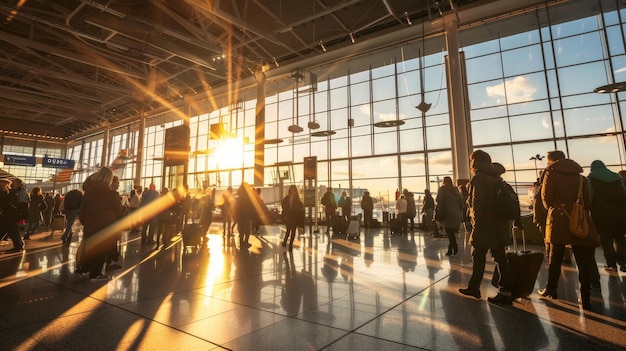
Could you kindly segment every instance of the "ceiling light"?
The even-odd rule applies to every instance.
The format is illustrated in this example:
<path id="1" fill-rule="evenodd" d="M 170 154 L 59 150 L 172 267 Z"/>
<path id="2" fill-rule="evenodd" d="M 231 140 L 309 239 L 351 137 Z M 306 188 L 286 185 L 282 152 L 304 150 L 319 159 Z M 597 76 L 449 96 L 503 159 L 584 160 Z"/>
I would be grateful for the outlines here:
<path id="1" fill-rule="evenodd" d="M 303 128 L 298 125 L 292 125 L 288 127 L 288 131 L 292 132 L 293 133 L 299 133 L 303 131 Z"/>
<path id="2" fill-rule="evenodd" d="M 327 137 L 336 134 L 336 132 L 331 130 L 327 130 L 325 131 L 319 131 L 311 133 L 310 135 L 314 137 Z"/>
<path id="3" fill-rule="evenodd" d="M 320 40 L 319 43 L 320 46 L 323 51 L 326 52 L 327 50 L 322 40 Z"/>
<path id="4" fill-rule="evenodd" d="M 405 124 L 405 122 L 401 120 L 390 120 L 388 121 L 381 121 L 373 124 L 376 127 L 384 128 L 395 127 Z"/>
<path id="5" fill-rule="evenodd" d="M 614 83 L 598 87 L 594 89 L 595 94 L 596 93 L 615 93 L 619 92 L 626 91 L 626 82 L 617 82 L 619 83 Z"/>
<path id="6" fill-rule="evenodd" d="M 273 61 L 276 67 L 280 67 L 280 66 L 276 58 L 274 57 L 273 56 Z"/>
<path id="7" fill-rule="evenodd" d="M 310 121 L 309 123 L 308 121 L 308 128 L 311 129 L 318 129 L 320 128 L 320 124 L 314 121 Z"/>
<path id="8" fill-rule="evenodd" d="M 351 41 L 354 45 L 355 42 L 355 39 L 353 34 L 351 31 L 349 34 Z"/>
<path id="9" fill-rule="evenodd" d="M 404 16 L 406 20 L 408 25 L 412 25 L 413 24 L 409 17 L 408 12 L 405 11 L 404 14 Z"/>

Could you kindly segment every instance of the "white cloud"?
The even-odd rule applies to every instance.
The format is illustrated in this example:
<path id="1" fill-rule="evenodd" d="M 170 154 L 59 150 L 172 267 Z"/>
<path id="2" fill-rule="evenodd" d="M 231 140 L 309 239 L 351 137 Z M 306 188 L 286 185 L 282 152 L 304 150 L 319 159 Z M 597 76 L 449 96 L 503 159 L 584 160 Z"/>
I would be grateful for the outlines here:
<path id="1" fill-rule="evenodd" d="M 486 92 L 488 96 L 498 98 L 505 97 L 505 90 L 508 103 L 517 103 L 521 102 L 532 101 L 532 96 L 537 90 L 528 79 L 522 76 L 519 76 L 505 82 L 505 83 L 486 87 Z M 502 102 L 500 99 L 498 102 Z M 505 85 L 506 84 L 506 91 L 505 89 Z"/>

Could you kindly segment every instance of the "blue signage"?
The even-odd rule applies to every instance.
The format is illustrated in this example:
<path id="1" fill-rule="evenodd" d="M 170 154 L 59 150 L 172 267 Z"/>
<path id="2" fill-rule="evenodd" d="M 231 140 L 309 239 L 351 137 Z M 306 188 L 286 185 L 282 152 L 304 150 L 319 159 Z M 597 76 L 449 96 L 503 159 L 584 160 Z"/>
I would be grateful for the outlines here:
<path id="1" fill-rule="evenodd" d="M 42 167 L 46 167 L 62 169 L 70 169 L 74 168 L 74 160 L 65 159 L 61 159 L 48 157 L 44 157 L 43 159 L 42 157 Z"/>
<path id="2" fill-rule="evenodd" d="M 7 165 L 14 165 L 31 166 L 35 166 L 36 160 L 36 158 L 32 156 L 9 155 L 4 155 L 4 164 Z"/>

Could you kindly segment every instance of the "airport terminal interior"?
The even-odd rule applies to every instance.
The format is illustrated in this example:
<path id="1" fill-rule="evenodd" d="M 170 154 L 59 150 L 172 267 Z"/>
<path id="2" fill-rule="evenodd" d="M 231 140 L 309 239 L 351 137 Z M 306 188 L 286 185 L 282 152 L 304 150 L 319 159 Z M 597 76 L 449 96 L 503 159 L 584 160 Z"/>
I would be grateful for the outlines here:
<path id="1" fill-rule="evenodd" d="M 74 235 L 70 243 L 62 243 L 61 232 L 42 225 L 25 242 L 24 251 L 12 252 L 13 242 L 3 235 L 0 248 L 0 339 L 8 350 L 511 350 L 626 350 L 626 272 L 605 270 L 606 259 L 600 246 L 595 251 L 601 286 L 592 291 L 590 309 L 581 308 L 576 259 L 563 264 L 556 300 L 537 294 L 547 281 L 547 261 L 541 266 L 533 293 L 507 306 L 486 301 L 498 291 L 491 284 L 495 263 L 488 261 L 479 299 L 459 294 L 473 272 L 469 232 L 462 227 L 457 234 L 459 253 L 447 256 L 448 240 L 423 227 L 422 210 L 426 191 L 436 195 L 445 177 L 462 186 L 471 179 L 468 157 L 473 150 L 484 150 L 507 170 L 502 176 L 518 193 L 525 226 L 526 248 L 517 229 L 516 251 L 545 252 L 543 237 L 530 219 L 537 183 L 549 151 L 560 150 L 589 174 L 592 162 L 599 159 L 613 172 L 626 170 L 626 120 L 622 114 L 626 97 L 626 3 L 621 0 L 242 0 L 234 1 L 160 0 L 13 0 L 0 2 L 0 179 L 22 179 L 28 188 L 59 195 L 81 188 L 88 176 L 108 165 L 119 179 L 122 200 L 137 188 L 178 189 L 186 185 L 193 199 L 219 198 L 228 187 L 237 189 L 244 181 L 257 189 L 272 215 L 281 213 L 281 200 L 294 184 L 307 209 L 305 227 L 291 250 L 280 245 L 286 228 L 279 220 L 266 223 L 242 246 L 237 229 L 229 236 L 217 218 L 209 228 L 206 245 L 186 246 L 179 231 L 159 247 L 143 244 L 140 233 L 119 225 L 120 268 L 104 270 L 111 280 L 89 280 L 74 272 L 84 229 L 79 221 L 72 223 Z M 362 219 L 360 202 L 366 191 L 373 197 L 375 226 L 362 222 L 356 236 L 327 231 L 320 199 L 329 188 L 337 199 L 344 190 L 352 199 L 351 214 Z M 389 228 L 399 190 L 413 193 L 417 204 L 416 228 L 400 236 Z"/>

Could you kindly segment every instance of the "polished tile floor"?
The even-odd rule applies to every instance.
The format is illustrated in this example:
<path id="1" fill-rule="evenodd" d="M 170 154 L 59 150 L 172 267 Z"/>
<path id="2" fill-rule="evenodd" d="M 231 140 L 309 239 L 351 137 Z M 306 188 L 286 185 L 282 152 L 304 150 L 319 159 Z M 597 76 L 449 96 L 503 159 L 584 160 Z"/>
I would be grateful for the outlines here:
<path id="1" fill-rule="evenodd" d="M 361 239 L 330 238 L 325 235 L 305 234 L 291 252 L 280 246 L 281 226 L 265 226 L 261 236 L 252 236 L 250 248 L 239 248 L 237 237 L 223 239 L 216 222 L 210 231 L 208 247 L 196 251 L 183 247 L 179 236 L 161 251 L 141 244 L 137 233 L 123 233 L 121 269 L 111 271 L 112 281 L 78 282 L 73 273 L 77 241 L 66 247 L 61 246 L 60 232 L 35 234 L 23 254 L 9 254 L 10 242 L 2 242 L 0 257 L 0 340 L 3 350 L 379 350 L 626 350 L 626 273 L 607 273 L 601 268 L 601 292 L 593 292 L 591 312 L 579 309 L 575 263 L 563 267 L 558 300 L 545 300 L 534 294 L 507 307 L 487 303 L 486 298 L 497 291 L 489 284 L 494 264 L 488 263 L 480 300 L 461 296 L 457 290 L 468 282 L 472 264 L 468 246 L 464 243 L 457 257 L 446 257 L 447 239 L 435 238 L 418 231 L 405 237 L 389 236 L 386 228 L 361 228 Z M 539 274 L 537 288 L 547 279 L 545 266 Z M 599 266 L 605 261 L 599 248 L 596 253 Z M 459 233 L 460 242 L 464 242 L 465 234 Z"/>

